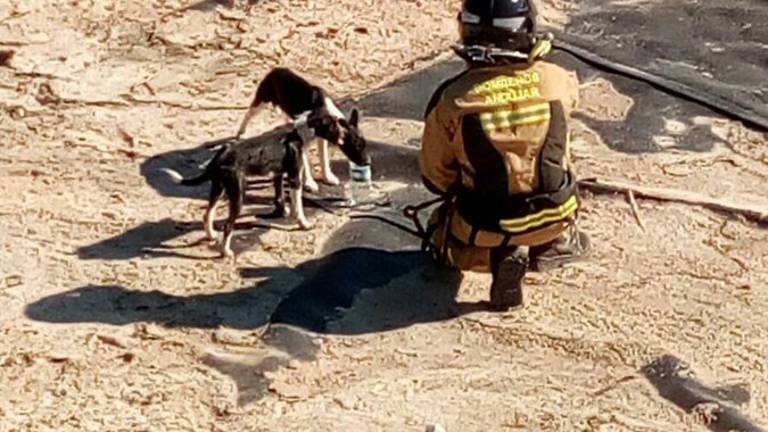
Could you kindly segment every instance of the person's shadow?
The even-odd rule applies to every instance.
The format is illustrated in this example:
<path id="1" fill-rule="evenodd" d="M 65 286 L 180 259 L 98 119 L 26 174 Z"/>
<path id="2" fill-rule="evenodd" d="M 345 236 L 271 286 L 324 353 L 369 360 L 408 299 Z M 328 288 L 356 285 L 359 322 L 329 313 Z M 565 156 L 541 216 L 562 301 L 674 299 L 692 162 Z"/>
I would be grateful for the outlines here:
<path id="1" fill-rule="evenodd" d="M 460 273 L 435 268 L 426 254 L 416 250 L 394 252 L 366 247 L 349 247 L 303 263 L 295 268 L 283 267 L 245 268 L 240 270 L 243 277 L 257 279 L 252 285 L 234 292 L 178 296 L 158 291 L 138 291 L 119 286 L 89 285 L 41 299 L 27 306 L 25 315 L 34 320 L 56 323 L 76 323 L 91 322 L 121 325 L 139 322 L 150 322 L 172 327 L 256 329 L 266 324 L 285 324 L 318 333 L 353 335 L 381 332 L 406 327 L 416 323 L 447 320 L 465 313 L 486 308 L 483 304 L 458 304 L 454 301 L 460 282 Z"/>
<path id="2" fill-rule="evenodd" d="M 315 359 L 319 348 L 315 335 L 361 335 L 401 329 L 415 324 L 445 321 L 470 313 L 488 309 L 485 303 L 458 303 L 456 299 L 462 273 L 435 267 L 428 255 L 413 248 L 413 239 L 378 226 L 375 221 L 357 220 L 342 227 L 328 242 L 322 256 L 293 267 L 240 268 L 242 276 L 255 281 L 239 291 L 186 296 L 172 295 L 159 290 L 141 291 L 113 285 L 88 285 L 41 299 L 27 306 L 25 313 L 30 319 L 52 323 L 102 323 L 116 325 L 136 323 L 155 323 L 167 327 L 187 327 L 213 329 L 228 328 L 243 330 L 263 329 L 261 346 L 245 354 L 217 351 L 209 352 L 200 357 L 203 363 L 232 378 L 238 386 L 238 403 L 243 405 L 265 397 L 271 383 L 264 373 L 286 366 L 292 361 L 309 361 Z M 361 235 L 360 241 L 373 247 L 350 247 L 345 240 L 350 235 Z"/>

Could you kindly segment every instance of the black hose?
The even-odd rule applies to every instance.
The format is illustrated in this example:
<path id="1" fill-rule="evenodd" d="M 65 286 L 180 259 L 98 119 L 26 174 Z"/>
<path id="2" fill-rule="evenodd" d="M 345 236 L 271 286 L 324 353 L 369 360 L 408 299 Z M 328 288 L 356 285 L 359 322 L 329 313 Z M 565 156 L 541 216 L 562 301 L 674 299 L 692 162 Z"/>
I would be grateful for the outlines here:
<path id="1" fill-rule="evenodd" d="M 567 53 L 582 61 L 599 69 L 612 73 L 621 75 L 641 81 L 672 95 L 701 105 L 725 116 L 742 122 L 747 126 L 764 131 L 768 131 L 768 118 L 750 108 L 741 106 L 731 101 L 711 93 L 706 93 L 681 83 L 613 61 L 604 58 L 585 49 L 555 38 L 553 42 L 553 48 Z"/>

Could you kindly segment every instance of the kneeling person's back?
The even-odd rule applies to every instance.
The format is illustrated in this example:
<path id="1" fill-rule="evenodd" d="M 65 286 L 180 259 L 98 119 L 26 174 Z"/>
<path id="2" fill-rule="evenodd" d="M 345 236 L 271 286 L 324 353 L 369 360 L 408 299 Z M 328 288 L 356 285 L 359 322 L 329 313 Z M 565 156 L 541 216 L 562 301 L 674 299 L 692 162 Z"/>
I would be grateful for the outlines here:
<path id="1" fill-rule="evenodd" d="M 579 204 L 574 173 L 569 161 L 569 141 L 568 118 L 578 99 L 578 82 L 575 75 L 555 65 L 538 59 L 551 46 L 548 39 L 539 39 L 535 34 L 535 9 L 530 1 L 499 1 L 465 0 L 460 17 L 463 45 L 456 50 L 469 64 L 464 72 L 440 85 L 427 106 L 420 158 L 421 175 L 428 189 L 447 198 L 446 204 L 431 217 L 431 243 L 438 259 L 444 263 L 466 270 L 489 271 L 495 276 L 491 296 L 492 303 L 501 307 L 522 302 L 520 283 L 534 249 L 545 249 L 563 240 L 566 231 L 573 226 Z"/>

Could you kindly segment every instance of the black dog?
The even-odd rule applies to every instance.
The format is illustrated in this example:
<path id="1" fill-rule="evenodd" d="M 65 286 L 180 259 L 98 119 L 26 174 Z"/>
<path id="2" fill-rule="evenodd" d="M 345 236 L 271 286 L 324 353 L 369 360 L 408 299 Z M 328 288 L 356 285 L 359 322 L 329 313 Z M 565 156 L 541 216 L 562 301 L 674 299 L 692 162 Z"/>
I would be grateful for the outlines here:
<path id="1" fill-rule="evenodd" d="M 242 140 L 235 139 L 223 142 L 220 149 L 206 167 L 203 173 L 195 178 L 185 179 L 177 172 L 169 169 L 164 169 L 176 183 L 188 186 L 199 185 L 207 181 L 212 182 L 207 209 L 205 213 L 204 224 L 207 236 L 212 240 L 216 238 L 213 222 L 216 207 L 222 195 L 226 195 L 229 202 L 229 214 L 225 225 L 224 234 L 221 244 L 222 256 L 234 256 L 231 247 L 231 240 L 236 219 L 242 211 L 247 175 L 265 175 L 273 173 L 275 215 L 286 216 L 283 180 L 287 177 L 291 200 L 290 209 L 303 229 L 310 229 L 311 225 L 304 214 L 302 199 L 303 172 L 302 165 L 305 143 L 319 135 L 317 131 L 327 131 L 334 122 L 333 118 L 322 108 L 299 115 L 293 124 L 289 124 L 278 127 L 263 135 Z M 366 143 L 354 134 L 346 134 L 340 147 L 345 156 L 355 163 L 362 166 L 371 163 L 366 151 Z M 351 129 L 356 129 L 358 122 L 358 111 L 353 109 L 347 121 Z"/>
<path id="2" fill-rule="evenodd" d="M 351 130 L 342 112 L 323 89 L 311 83 L 287 68 L 273 68 L 263 79 L 259 84 L 250 107 L 243 120 L 237 134 L 238 137 L 244 134 L 249 123 L 266 104 L 274 105 L 290 118 L 294 119 L 299 115 L 307 111 L 313 111 L 323 108 L 333 117 L 339 130 L 330 130 L 326 134 L 317 134 L 322 139 L 318 144 L 322 179 L 327 183 L 333 185 L 339 185 L 339 180 L 330 168 L 330 158 L 328 150 L 328 142 L 339 144 L 343 140 L 337 135 L 347 133 L 354 133 L 359 134 L 359 129 Z M 311 174 L 311 168 L 306 154 L 303 163 L 307 189 L 315 192 L 320 189 Z"/>

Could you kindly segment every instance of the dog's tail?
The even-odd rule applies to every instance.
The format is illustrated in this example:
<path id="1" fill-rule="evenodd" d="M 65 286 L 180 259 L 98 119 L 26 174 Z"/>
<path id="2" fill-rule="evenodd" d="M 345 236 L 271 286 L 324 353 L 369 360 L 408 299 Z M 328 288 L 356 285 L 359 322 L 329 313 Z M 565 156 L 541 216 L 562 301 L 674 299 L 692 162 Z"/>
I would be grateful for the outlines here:
<path id="1" fill-rule="evenodd" d="M 201 175 L 190 179 L 184 178 L 181 174 L 174 170 L 166 168 L 162 168 L 161 171 L 167 174 L 174 183 L 186 186 L 196 186 L 201 184 L 211 179 L 210 170 L 206 169 Z"/>
<path id="2" fill-rule="evenodd" d="M 204 183 L 208 181 L 212 178 L 214 170 L 222 156 L 230 147 L 231 142 L 224 142 L 219 144 L 221 147 L 214 157 L 208 162 L 203 172 L 199 176 L 192 178 L 184 178 L 181 174 L 174 170 L 167 168 L 161 168 L 160 171 L 166 173 L 174 183 L 186 186 L 196 186 Z"/>

